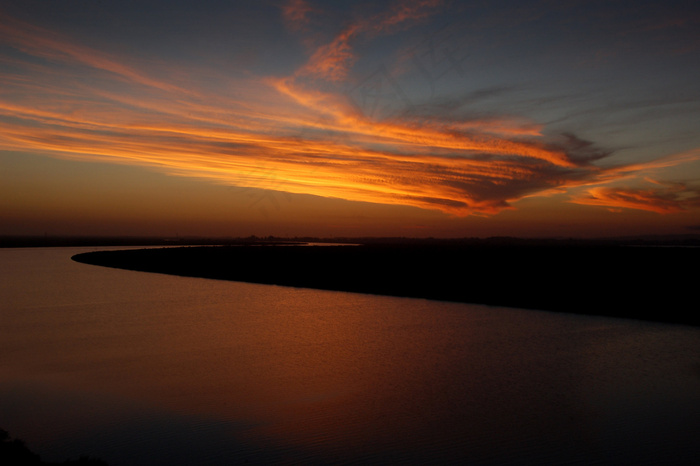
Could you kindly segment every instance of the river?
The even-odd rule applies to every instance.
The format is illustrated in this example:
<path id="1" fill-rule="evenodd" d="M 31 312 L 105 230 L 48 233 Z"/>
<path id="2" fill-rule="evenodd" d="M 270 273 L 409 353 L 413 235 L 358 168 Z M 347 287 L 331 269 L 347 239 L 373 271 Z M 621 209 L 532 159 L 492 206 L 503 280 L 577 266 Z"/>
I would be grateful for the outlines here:
<path id="1" fill-rule="evenodd" d="M 98 248 L 0 249 L 0 426 L 50 462 L 90 454 L 113 465 L 344 464 L 467 464 L 482 465 L 527 464 L 686 464 L 700 461 L 700 330 L 696 327 L 485 306 L 180 277 L 105 268 L 72 262 L 71 255 Z"/>

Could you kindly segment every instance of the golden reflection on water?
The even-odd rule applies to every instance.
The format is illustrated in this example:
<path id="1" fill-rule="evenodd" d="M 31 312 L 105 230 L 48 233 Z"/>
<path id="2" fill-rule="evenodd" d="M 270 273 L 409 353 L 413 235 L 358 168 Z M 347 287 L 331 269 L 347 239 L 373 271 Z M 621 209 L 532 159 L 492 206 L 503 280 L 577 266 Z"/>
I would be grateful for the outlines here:
<path id="1" fill-rule="evenodd" d="M 121 271 L 56 260 L 36 252 L 15 255 L 17 269 L 5 274 L 0 290 L 5 298 L 0 344 L 0 381 L 30 388 L 26 393 L 44 399 L 46 414 L 51 404 L 37 390 L 74 394 L 54 403 L 54 419 L 72 433 L 127 422 L 129 410 L 155 418 L 157 413 L 198 420 L 189 430 L 220 425 L 229 440 L 281 451 L 279 459 L 293 461 L 356 459 L 373 462 L 479 461 L 497 463 L 517 458 L 560 458 L 578 455 L 591 461 L 610 454 L 608 442 L 616 442 L 616 451 L 629 455 L 634 445 L 623 446 L 611 428 L 623 426 L 645 438 L 652 422 L 670 421 L 678 410 L 700 412 L 700 381 L 685 371 L 677 356 L 700 343 L 700 335 L 685 328 L 458 304 L 246 284 Z M 618 411 L 613 401 L 641 391 L 668 409 L 670 398 L 675 400 L 671 410 L 647 419 L 634 401 Z M 8 418 L 41 440 L 53 434 L 41 426 L 39 417 L 18 412 Z M 86 414 L 67 421 L 66 398 L 78 407 L 82 396 Z"/>

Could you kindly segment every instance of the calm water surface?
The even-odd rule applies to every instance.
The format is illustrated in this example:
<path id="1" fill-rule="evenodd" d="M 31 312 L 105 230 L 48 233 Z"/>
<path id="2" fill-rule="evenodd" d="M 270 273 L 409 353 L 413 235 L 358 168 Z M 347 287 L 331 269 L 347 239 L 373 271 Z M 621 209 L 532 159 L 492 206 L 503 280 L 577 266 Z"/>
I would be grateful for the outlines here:
<path id="1" fill-rule="evenodd" d="M 56 461 L 85 454 L 100 457 L 112 465 L 206 465 L 290 463 L 315 464 L 375 463 L 561 464 L 684 464 L 700 460 L 700 329 L 689 327 L 469 305 L 187 278 L 110 269 L 71 262 L 71 255 L 96 248 L 0 249 L 0 427 L 23 440 L 45 460 Z"/>

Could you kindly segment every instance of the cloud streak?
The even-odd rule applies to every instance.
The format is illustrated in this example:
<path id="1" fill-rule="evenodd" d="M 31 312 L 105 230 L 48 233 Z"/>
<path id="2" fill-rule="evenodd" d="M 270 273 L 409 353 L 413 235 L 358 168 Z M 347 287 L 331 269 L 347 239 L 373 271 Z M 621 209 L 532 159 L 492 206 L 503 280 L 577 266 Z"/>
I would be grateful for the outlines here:
<path id="1" fill-rule="evenodd" d="M 596 187 L 589 189 L 584 193 L 573 198 L 571 202 L 583 205 L 603 206 L 612 211 L 618 212 L 622 209 L 629 209 L 647 211 L 662 214 L 676 213 L 700 207 L 700 189 L 690 187 L 683 183 L 665 183 L 650 179 L 645 180 L 657 186 L 645 189 L 635 188 L 605 187 Z"/>
<path id="2" fill-rule="evenodd" d="M 371 40 L 429 17 L 439 1 L 409 2 L 344 27 L 328 42 L 318 45 L 294 72 L 286 76 L 268 76 L 235 83 L 246 99 L 231 99 L 209 88 L 185 86 L 154 76 L 143 66 L 72 41 L 66 36 L 12 18 L 2 17 L 0 37 L 20 55 L 3 57 L 14 70 L 0 74 L 0 150 L 39 152 L 67 158 L 149 166 L 173 175 L 203 177 L 219 183 L 366 202 L 409 206 L 440 211 L 457 216 L 496 214 L 524 198 L 544 195 L 584 186 L 593 186 L 571 202 L 588 205 L 641 209 L 661 213 L 675 212 L 699 204 L 687 187 L 660 185 L 656 191 L 601 187 L 614 181 L 639 178 L 649 171 L 699 160 L 697 153 L 645 163 L 605 168 L 597 164 L 611 154 L 571 134 L 548 134 L 540 123 L 506 115 L 464 119 L 454 115 L 407 112 L 379 116 L 365 113 L 347 92 L 354 64 L 360 59 L 352 43 L 360 38 Z M 301 0 L 287 4 L 282 13 L 295 32 L 308 27 L 311 7 Z M 74 79 L 75 65 L 95 77 L 94 82 Z"/>

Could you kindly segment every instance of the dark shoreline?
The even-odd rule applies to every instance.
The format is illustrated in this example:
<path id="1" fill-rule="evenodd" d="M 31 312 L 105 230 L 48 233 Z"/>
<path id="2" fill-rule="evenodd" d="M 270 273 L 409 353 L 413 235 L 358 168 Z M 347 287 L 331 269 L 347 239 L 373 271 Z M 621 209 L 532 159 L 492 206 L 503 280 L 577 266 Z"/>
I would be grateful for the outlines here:
<path id="1" fill-rule="evenodd" d="M 98 458 L 86 456 L 80 456 L 77 460 L 69 459 L 62 462 L 46 462 L 42 460 L 40 456 L 29 449 L 23 440 L 19 439 L 13 439 L 7 431 L 0 429 L 0 464 L 10 466 L 38 466 L 59 465 L 72 466 L 76 465 L 89 466 L 108 466 L 107 463 Z"/>
<path id="2" fill-rule="evenodd" d="M 700 248 L 666 247 L 633 247 L 616 244 L 557 242 L 439 242 L 373 243 L 357 246 L 302 246 L 282 247 L 248 246 L 190 247 L 88 252 L 74 256 L 75 262 L 140 271 L 195 277 L 394 296 L 626 318 L 700 326 L 700 316 L 694 309 L 697 265 L 700 261 Z"/>

